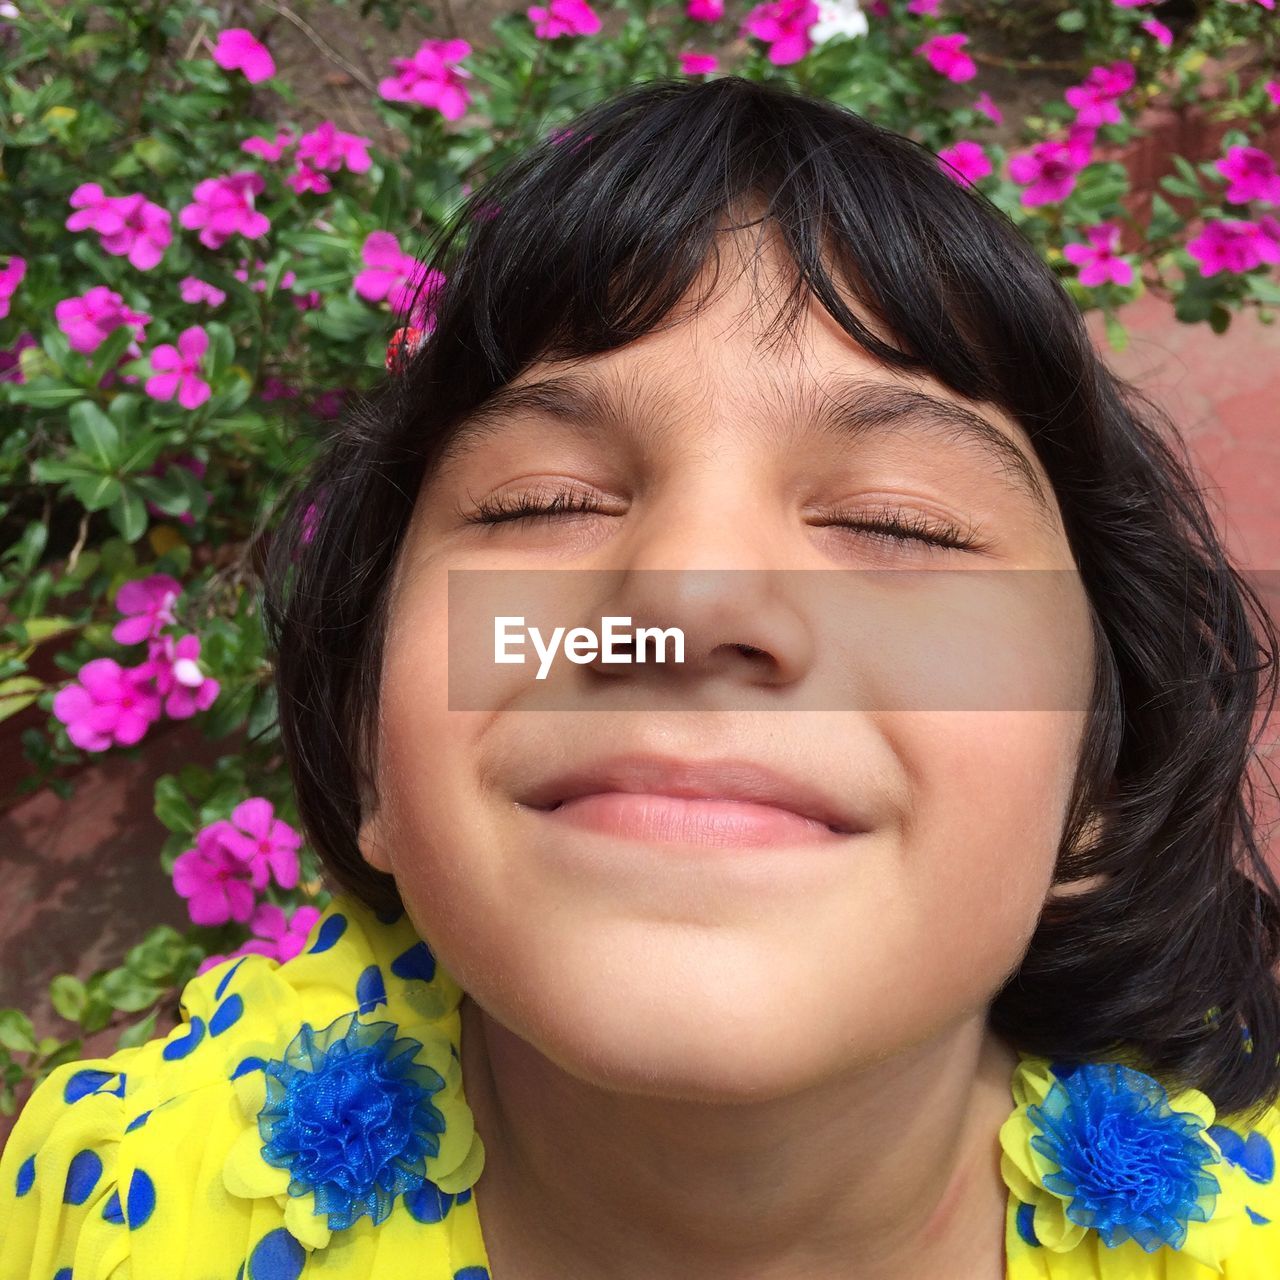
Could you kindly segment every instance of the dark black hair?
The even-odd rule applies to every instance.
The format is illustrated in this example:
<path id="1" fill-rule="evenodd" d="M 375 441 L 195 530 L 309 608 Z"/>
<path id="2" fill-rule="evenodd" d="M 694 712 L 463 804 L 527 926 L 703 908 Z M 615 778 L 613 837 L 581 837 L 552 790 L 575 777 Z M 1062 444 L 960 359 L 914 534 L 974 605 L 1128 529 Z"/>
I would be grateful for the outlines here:
<path id="1" fill-rule="evenodd" d="M 1200 1087 L 1225 1115 L 1270 1102 L 1280 1093 L 1280 894 L 1255 834 L 1255 713 L 1275 703 L 1277 634 L 1257 591 L 1229 560 L 1194 480 L 1185 445 L 1160 409 L 1110 371 L 1093 347 L 1078 309 L 1031 243 L 992 202 L 948 173 L 926 148 L 846 109 L 779 87 L 728 76 L 706 82 L 650 81 L 595 106 L 485 181 L 435 239 L 426 259 L 446 276 L 430 335 L 401 371 L 348 414 L 302 482 L 272 538 L 266 603 L 284 743 L 304 828 L 336 882 L 379 910 L 400 905 L 394 882 L 363 862 L 357 844 L 362 792 L 368 796 L 388 588 L 419 488 L 459 420 L 531 363 L 606 353 L 664 324 L 710 258 L 726 215 L 755 207 L 778 232 L 797 270 L 783 322 L 789 325 L 810 292 L 860 346 L 893 369 L 930 375 L 961 396 L 999 406 L 1025 429 L 1052 483 L 1094 616 L 1097 659 L 1093 702 L 1054 883 L 1097 882 L 1047 903 L 1023 963 L 995 998 L 990 1023 L 1020 1049 L 1066 1060 L 1130 1051 L 1173 1087 Z M 842 301 L 842 285 L 894 338 L 877 338 Z"/>

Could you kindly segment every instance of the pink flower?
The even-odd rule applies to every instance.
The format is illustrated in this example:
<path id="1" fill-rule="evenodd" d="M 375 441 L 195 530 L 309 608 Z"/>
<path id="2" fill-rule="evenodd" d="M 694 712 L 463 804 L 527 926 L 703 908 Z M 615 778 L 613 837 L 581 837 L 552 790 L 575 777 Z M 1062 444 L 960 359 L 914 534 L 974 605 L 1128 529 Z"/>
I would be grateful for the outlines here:
<path id="1" fill-rule="evenodd" d="M 349 392 L 349 388 L 332 388 L 319 393 L 312 402 L 310 411 L 314 416 L 326 420 L 336 419 L 341 413 Z"/>
<path id="2" fill-rule="evenodd" d="M 275 376 L 271 375 L 264 379 L 260 395 L 260 399 L 265 402 L 270 402 L 285 399 L 295 399 L 299 397 L 300 393 L 299 389 Z"/>
<path id="3" fill-rule="evenodd" d="M 1235 220 L 1211 220 L 1206 223 L 1200 235 L 1189 241 L 1186 246 L 1189 254 L 1200 262 L 1201 275 L 1207 277 L 1222 271 L 1242 273 L 1264 263 L 1280 263 L 1280 221 L 1268 215 L 1260 218 L 1257 223 Z"/>
<path id="4" fill-rule="evenodd" d="M 90 354 L 96 350 L 112 331 L 123 325 L 130 327 L 135 337 L 141 339 L 144 327 L 152 319 L 149 314 L 136 312 L 126 306 L 121 295 L 103 286 L 95 286 L 82 296 L 64 299 L 55 304 L 54 312 L 56 321 L 67 337 L 71 349 L 84 354 Z M 135 358 L 141 353 L 135 343 L 128 351 Z"/>
<path id="5" fill-rule="evenodd" d="M 281 964 L 301 953 L 314 926 L 322 914 L 317 908 L 303 905 L 296 908 L 291 917 L 286 917 L 282 909 L 270 903 L 262 903 L 258 908 L 251 923 L 252 930 L 259 939 L 274 944 L 274 953 Z"/>
<path id="6" fill-rule="evenodd" d="M 145 384 L 146 394 L 158 400 L 172 400 L 176 395 L 179 403 L 184 409 L 193 410 L 208 400 L 211 394 L 211 386 L 200 377 L 200 363 L 208 347 L 208 335 L 202 326 L 191 326 L 180 333 L 176 349 L 172 344 L 161 344 L 151 351 L 151 363 L 155 373 Z"/>
<path id="7" fill-rule="evenodd" d="M 1225 157 L 1216 163 L 1216 168 L 1230 181 L 1224 198 L 1230 204 L 1243 204 L 1255 201 L 1271 204 L 1280 203 L 1280 179 L 1274 159 L 1264 150 L 1250 146 L 1232 146 Z"/>
<path id="8" fill-rule="evenodd" d="M 1114 7 L 1125 8 L 1133 8 L 1140 7 L 1158 2 L 1158 0 L 1113 0 Z"/>
<path id="9" fill-rule="evenodd" d="M 979 143 L 969 140 L 960 140 L 951 146 L 943 149 L 938 153 L 939 160 L 945 162 L 942 166 L 944 173 L 960 181 L 972 184 L 989 175 L 993 170 L 992 163 Z"/>
<path id="10" fill-rule="evenodd" d="M 0 348 L 0 383 L 8 382 L 23 385 L 26 381 L 21 368 L 21 352 L 39 346 L 33 334 L 25 332 L 20 334 L 12 348 L 4 349 Z"/>
<path id="11" fill-rule="evenodd" d="M 818 5 L 812 0 L 774 0 L 754 6 L 742 24 L 743 32 L 769 44 L 768 59 L 775 65 L 788 65 L 802 60 L 814 47 L 808 31 L 820 17 Z"/>
<path id="12" fill-rule="evenodd" d="M 259 274 L 250 282 L 250 264 L 248 259 L 241 259 L 234 273 L 235 278 L 243 283 L 248 283 L 252 291 L 262 293 L 266 291 L 267 283 L 264 274 L 269 264 L 260 259 L 256 260 L 253 269 Z M 296 281 L 296 273 L 287 269 L 280 278 L 278 285 L 280 289 L 289 290 Z"/>
<path id="13" fill-rule="evenodd" d="M 1165 24 L 1154 18 L 1149 18 L 1139 24 L 1142 29 L 1155 38 L 1160 45 L 1167 48 L 1173 44 L 1173 33 Z"/>
<path id="14" fill-rule="evenodd" d="M 923 56 L 934 70 L 954 82 L 964 82 L 977 76 L 977 65 L 961 47 L 968 41 L 968 36 L 960 32 L 946 35 L 934 35 L 912 51 Z"/>
<path id="15" fill-rule="evenodd" d="M 296 308 L 302 312 L 318 309 L 323 305 L 323 297 L 319 291 L 314 289 L 303 293 L 294 293 L 293 301 Z"/>
<path id="16" fill-rule="evenodd" d="M 171 215 L 166 209 L 149 201 L 141 193 L 117 197 L 107 196 L 97 183 L 86 183 L 76 188 L 69 201 L 74 211 L 66 221 L 66 227 L 73 231 L 92 229 L 99 234 L 102 248 L 110 254 L 126 257 L 132 265 L 141 270 L 148 270 L 159 263 L 172 240 Z"/>
<path id="17" fill-rule="evenodd" d="M 194 277 L 188 276 L 180 281 L 179 290 L 182 301 L 190 304 L 205 303 L 212 307 L 220 306 L 226 299 L 225 292 L 206 282 Z"/>
<path id="18" fill-rule="evenodd" d="M 1088 243 L 1068 243 L 1063 248 L 1064 257 L 1079 268 L 1079 279 L 1082 284 L 1092 287 L 1111 282 L 1122 285 L 1132 284 L 1134 273 L 1131 264 L 1118 255 L 1121 231 L 1120 225 L 1111 220 L 1083 228 Z"/>
<path id="19" fill-rule="evenodd" d="M 201 963 L 197 973 L 203 973 L 227 960 L 251 954 L 261 954 L 283 963 L 301 953 L 321 913 L 317 908 L 305 905 L 296 907 L 291 917 L 286 917 L 282 909 L 268 902 L 261 902 L 257 906 L 249 923 L 253 936 L 237 949 L 225 956 L 212 954 Z"/>
<path id="20" fill-rule="evenodd" d="M 160 698 L 152 685 L 150 664 L 124 670 L 111 658 L 89 660 L 79 671 L 77 681 L 59 691 L 53 702 L 53 714 L 65 725 L 72 744 L 86 751 L 102 751 L 114 744 L 129 745 L 137 743 L 153 723 L 160 718 L 161 708 Z"/>
<path id="21" fill-rule="evenodd" d="M 326 194 L 333 188 L 329 178 L 322 172 L 313 168 L 305 162 L 299 161 L 294 171 L 284 181 L 298 194 L 309 192 L 317 194 Z"/>
<path id="22" fill-rule="evenodd" d="M 989 93 L 984 90 L 979 95 L 972 105 L 974 109 L 984 114 L 996 124 L 1002 123 L 1004 118 L 1003 113 L 991 97 Z"/>
<path id="23" fill-rule="evenodd" d="M 118 644 L 129 645 L 160 636 L 162 629 L 176 622 L 172 606 L 182 593 L 182 585 L 169 575 L 158 574 L 125 582 L 117 592 L 115 605 L 124 618 L 112 629 L 112 637 Z"/>
<path id="24" fill-rule="evenodd" d="M 912 14 L 919 16 L 936 16 L 941 0 L 908 0 L 907 11 Z"/>
<path id="25" fill-rule="evenodd" d="M 164 711 L 171 719 L 186 719 L 208 708 L 216 699 L 220 690 L 219 681 L 204 674 L 199 664 L 200 639 L 190 634 L 175 640 L 170 636 L 158 636 L 149 647 L 149 659 L 154 675 L 156 691 L 165 698 Z"/>
<path id="26" fill-rule="evenodd" d="M 1270 11 L 1275 9 L 1276 5 L 1276 0 L 1256 0 L 1262 7 Z M 1244 3 L 1248 0 L 1230 0 L 1234 3 Z"/>
<path id="27" fill-rule="evenodd" d="M 601 28 L 601 20 L 585 0 L 550 0 L 546 6 L 532 6 L 526 10 L 526 15 L 535 25 L 535 36 L 542 39 L 552 39 L 562 36 L 578 36 L 595 34 Z"/>
<path id="28" fill-rule="evenodd" d="M 1264 88 L 1274 105 L 1280 106 L 1280 80 L 1269 80 L 1264 83 Z"/>
<path id="29" fill-rule="evenodd" d="M 1136 81 L 1136 70 L 1131 62 L 1119 61 L 1106 66 L 1094 66 L 1082 85 L 1069 87 L 1064 93 L 1065 100 L 1077 110 L 1077 123 L 1092 127 L 1110 123 L 1121 123 L 1124 118 L 1115 102 L 1131 89 Z"/>
<path id="30" fill-rule="evenodd" d="M 445 281 L 443 274 L 435 270 L 429 270 L 412 256 L 401 251 L 395 236 L 387 231 L 374 231 L 366 239 L 361 253 L 367 268 L 356 275 L 354 283 L 355 292 L 364 300 L 375 303 L 386 301 L 394 313 L 405 311 L 418 298 L 410 323 L 418 323 L 424 316 L 431 299 Z"/>
<path id="31" fill-rule="evenodd" d="M 711 73 L 717 70 L 719 64 L 717 56 L 712 54 L 684 51 L 679 54 L 680 70 L 687 75 L 702 75 Z"/>
<path id="32" fill-rule="evenodd" d="M 719 21 L 724 15 L 724 0 L 687 0 L 686 7 L 686 15 L 689 20 L 709 23 Z"/>
<path id="33" fill-rule="evenodd" d="M 471 53 L 471 46 L 464 39 L 425 40 L 411 59 L 393 58 L 392 64 L 397 74 L 379 81 L 379 95 L 388 101 L 409 102 L 438 110 L 447 120 L 457 120 L 465 114 L 470 100 L 465 81 L 473 75 L 470 71 L 455 65 Z"/>
<path id="34" fill-rule="evenodd" d="M 267 49 L 249 30 L 242 28 L 232 28 L 221 31 L 212 52 L 213 59 L 224 71 L 240 70 L 250 83 L 259 83 L 274 76 L 276 69 L 273 58 Z"/>
<path id="35" fill-rule="evenodd" d="M 288 824 L 275 818 L 273 806 L 263 797 L 254 797 L 240 803 L 232 812 L 230 828 L 223 833 L 222 842 L 241 862 L 252 868 L 263 883 L 268 870 L 280 888 L 291 889 L 297 885 L 299 873 L 298 850 L 302 841 L 301 835 Z"/>
<path id="36" fill-rule="evenodd" d="M 1027 187 L 1020 201 L 1026 208 L 1060 201 L 1066 198 L 1074 188 L 1078 174 L 1089 162 L 1094 132 L 1086 126 L 1073 126 L 1066 140 L 1050 139 L 1035 145 L 1029 152 L 1021 153 L 1010 158 L 1009 173 L 1014 182 Z"/>
<path id="37" fill-rule="evenodd" d="M 250 239 L 258 238 L 266 234 L 270 227 L 269 219 L 254 208 L 254 197 L 262 193 L 265 184 L 261 176 L 251 171 L 242 171 L 234 174 L 203 180 L 193 190 L 193 202 L 180 210 L 179 219 L 183 228 L 200 230 L 199 241 L 210 249 L 219 249 L 233 235 L 240 234 Z"/>
<path id="38" fill-rule="evenodd" d="M 332 172 L 344 167 L 352 173 L 363 173 L 370 169 L 372 162 L 368 152 L 371 140 L 362 136 L 341 131 L 330 121 L 325 121 L 310 132 L 302 135 L 298 142 L 297 159 L 317 170 Z"/>
<path id="39" fill-rule="evenodd" d="M 264 887 L 266 880 L 257 867 L 238 857 L 226 844 L 227 834 L 237 834 L 227 820 L 219 820 L 197 831 L 195 847 L 179 854 L 174 863 L 172 874 L 174 891 L 186 900 L 190 919 L 198 925 L 217 926 L 232 920 L 244 923 L 252 918 L 257 889 Z"/>
<path id="40" fill-rule="evenodd" d="M 0 270 L 0 318 L 8 317 L 10 308 L 10 301 L 26 273 L 26 259 L 15 255 L 10 257 L 3 270 Z"/>
<path id="41" fill-rule="evenodd" d="M 270 163 L 275 163 L 280 159 L 285 151 L 296 140 L 291 130 L 281 129 L 277 133 L 274 141 L 258 135 L 251 136 L 240 143 L 240 150 L 255 155 Z"/>

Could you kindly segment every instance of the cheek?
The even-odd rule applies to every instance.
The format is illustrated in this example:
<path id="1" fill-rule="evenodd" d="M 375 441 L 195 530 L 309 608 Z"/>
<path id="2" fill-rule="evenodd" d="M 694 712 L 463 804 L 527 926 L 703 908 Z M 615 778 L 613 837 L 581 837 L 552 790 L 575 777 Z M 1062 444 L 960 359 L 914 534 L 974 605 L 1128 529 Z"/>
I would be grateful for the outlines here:
<path id="1" fill-rule="evenodd" d="M 913 777 L 911 790 L 915 800 L 903 842 L 908 883 L 916 885 L 938 917 L 938 946 L 955 948 L 955 959 L 987 953 L 994 964 L 1014 964 L 1031 935 L 1051 881 L 1067 809 L 1084 716 L 1067 711 L 953 712 L 902 716 L 911 724 L 896 737 L 899 757 Z"/>

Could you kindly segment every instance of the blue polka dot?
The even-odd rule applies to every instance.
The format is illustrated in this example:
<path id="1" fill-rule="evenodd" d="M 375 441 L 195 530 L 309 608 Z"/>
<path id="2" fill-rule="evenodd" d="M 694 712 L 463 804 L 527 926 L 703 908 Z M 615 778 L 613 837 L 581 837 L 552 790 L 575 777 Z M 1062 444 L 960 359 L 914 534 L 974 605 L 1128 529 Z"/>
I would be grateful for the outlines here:
<path id="1" fill-rule="evenodd" d="M 1219 1146 L 1223 1157 L 1226 1161 L 1243 1169 L 1251 1180 L 1264 1184 L 1274 1181 L 1276 1170 L 1276 1162 L 1273 1148 L 1265 1136 L 1257 1131 L 1250 1132 L 1246 1138 L 1227 1126 L 1215 1125 L 1209 1128 L 1208 1133 Z"/>
<path id="2" fill-rule="evenodd" d="M 360 1014 L 367 1014 L 379 1005 L 386 1003 L 386 994 L 385 985 L 379 967 L 375 964 L 367 967 L 359 976 L 356 986 L 356 995 Z"/>
<path id="3" fill-rule="evenodd" d="M 456 1203 L 460 1205 L 467 1203 L 471 1198 L 473 1189 L 469 1188 L 456 1196 Z"/>
<path id="4" fill-rule="evenodd" d="M 105 1221 L 117 1225 L 123 1225 L 125 1220 L 118 1190 L 113 1190 L 102 1212 L 102 1217 Z"/>
<path id="5" fill-rule="evenodd" d="M 484 1266 L 469 1266 L 457 1270 L 454 1274 L 454 1280 L 491 1280 L 489 1271 Z"/>
<path id="6" fill-rule="evenodd" d="M 429 982 L 434 978 L 436 967 L 435 958 L 425 943 L 419 942 L 392 960 L 391 970 L 394 975 L 405 980 L 420 980 Z"/>
<path id="7" fill-rule="evenodd" d="M 127 1219 L 130 1230 L 136 1230 L 147 1222 L 155 1209 L 156 1199 L 154 1183 L 148 1174 L 136 1167 L 131 1177 L 127 1200 Z"/>
<path id="8" fill-rule="evenodd" d="M 72 1268 L 63 1268 L 54 1274 L 53 1280 L 72 1280 Z"/>
<path id="9" fill-rule="evenodd" d="M 306 1258 L 303 1248 L 285 1229 L 279 1228 L 270 1232 L 260 1240 L 251 1253 L 248 1264 L 248 1280 L 296 1280 L 301 1274 Z"/>
<path id="10" fill-rule="evenodd" d="M 242 1017 L 244 1010 L 244 1003 L 242 997 L 238 994 L 233 994 L 222 1003 L 215 1011 L 209 1022 L 209 1029 L 212 1036 L 218 1036 L 235 1024 Z"/>
<path id="11" fill-rule="evenodd" d="M 221 999 L 229 983 L 234 976 L 239 967 L 243 964 L 246 957 L 241 957 L 223 976 L 215 989 L 214 996 L 215 1001 Z"/>
<path id="12" fill-rule="evenodd" d="M 197 1047 L 203 1038 L 205 1029 L 205 1024 L 199 1016 L 194 1016 L 191 1020 L 189 1028 L 185 1035 L 166 1044 L 162 1052 L 163 1058 L 170 1061 L 178 1060 L 186 1057 Z"/>
<path id="13" fill-rule="evenodd" d="M 1020 1203 L 1016 1215 L 1016 1226 L 1020 1237 L 1028 1244 L 1034 1246 L 1040 1245 L 1033 1226 L 1034 1206 L 1026 1203 Z"/>
<path id="14" fill-rule="evenodd" d="M 129 1132 L 141 1127 L 147 1122 L 152 1110 L 148 1110 L 135 1117 L 126 1127 L 125 1132 Z"/>
<path id="15" fill-rule="evenodd" d="M 441 1191 L 434 1182 L 427 1181 L 423 1187 L 413 1192 L 407 1193 L 404 1198 L 405 1205 L 412 1217 L 421 1223 L 428 1224 L 441 1221 L 447 1214 L 452 1206 L 454 1197 Z"/>
<path id="16" fill-rule="evenodd" d="M 68 1103 L 73 1103 L 94 1092 L 113 1077 L 114 1073 L 95 1069 L 87 1068 L 76 1072 L 69 1079 L 64 1089 L 64 1100 Z"/>
<path id="17" fill-rule="evenodd" d="M 81 1151 L 73 1157 L 68 1167 L 62 1202 L 71 1205 L 82 1205 L 91 1195 L 103 1172 L 103 1162 L 95 1151 L 87 1149 Z"/>
<path id="18" fill-rule="evenodd" d="M 230 1078 L 234 1080 L 255 1070 L 263 1070 L 267 1064 L 262 1058 L 251 1056 L 242 1060 L 235 1069 Z"/>
<path id="19" fill-rule="evenodd" d="M 347 921 L 344 915 L 336 914 L 324 920 L 310 949 L 310 953 L 320 953 L 331 949 L 343 935 L 347 927 Z"/>
<path id="20" fill-rule="evenodd" d="M 19 1168 L 16 1179 L 16 1197 L 22 1197 L 29 1193 L 34 1183 L 35 1175 L 35 1156 L 33 1155 L 23 1162 Z"/>

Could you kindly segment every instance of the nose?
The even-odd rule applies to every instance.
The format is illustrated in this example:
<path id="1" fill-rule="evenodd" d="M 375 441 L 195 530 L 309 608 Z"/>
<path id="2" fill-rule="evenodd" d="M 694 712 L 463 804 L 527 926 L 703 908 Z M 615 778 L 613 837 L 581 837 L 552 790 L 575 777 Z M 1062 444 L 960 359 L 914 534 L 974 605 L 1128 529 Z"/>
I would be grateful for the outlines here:
<path id="1" fill-rule="evenodd" d="M 633 665 L 596 667 L 603 674 L 633 678 L 664 672 L 659 678 L 692 680 L 714 675 L 754 685 L 786 685 L 800 680 L 814 659 L 814 631 L 801 603 L 805 570 L 785 567 L 785 546 L 776 529 L 759 518 L 759 504 L 731 486 L 716 486 L 716 492 L 691 493 L 681 505 L 653 511 L 633 528 L 633 536 L 618 548 L 618 561 L 610 575 L 609 612 L 632 618 L 633 628 L 678 628 L 684 636 L 684 662 L 673 667 L 669 647 L 665 665 L 654 665 L 651 654 L 632 652 Z"/>

